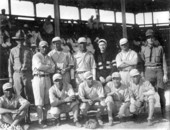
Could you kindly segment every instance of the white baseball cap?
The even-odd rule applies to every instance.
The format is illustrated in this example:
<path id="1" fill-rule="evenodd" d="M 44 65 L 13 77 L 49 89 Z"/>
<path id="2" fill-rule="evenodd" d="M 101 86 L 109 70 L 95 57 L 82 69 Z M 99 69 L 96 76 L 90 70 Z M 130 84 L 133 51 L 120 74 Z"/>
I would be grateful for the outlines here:
<path id="1" fill-rule="evenodd" d="M 57 36 L 58 37 L 54 37 L 52 40 L 52 42 L 60 41 L 61 43 L 61 38 Z"/>
<path id="2" fill-rule="evenodd" d="M 121 38 L 119 42 L 120 46 L 124 44 L 128 43 L 128 39 L 126 38 L 122 38 L 122 40 Z"/>
<path id="3" fill-rule="evenodd" d="M 93 77 L 92 73 L 89 71 L 88 71 L 84 73 L 84 77 L 85 79 L 89 79 L 89 78 Z"/>
<path id="4" fill-rule="evenodd" d="M 57 73 L 53 75 L 53 81 L 55 81 L 57 79 L 62 79 L 62 75 L 58 73 Z"/>
<path id="5" fill-rule="evenodd" d="M 81 43 L 87 43 L 87 39 L 84 37 L 80 37 L 78 40 L 79 45 Z"/>
<path id="6" fill-rule="evenodd" d="M 5 83 L 2 88 L 3 88 L 4 91 L 8 89 L 12 88 L 12 84 L 10 83 Z"/>
<path id="7" fill-rule="evenodd" d="M 39 44 L 39 46 L 48 46 L 48 43 L 45 41 L 40 41 Z"/>
<path id="8" fill-rule="evenodd" d="M 100 43 L 105 43 L 107 46 L 107 41 L 105 39 L 101 39 L 97 42 L 99 46 Z"/>
<path id="9" fill-rule="evenodd" d="M 121 78 L 120 73 L 119 72 L 116 72 L 112 73 L 112 78 Z"/>
<path id="10" fill-rule="evenodd" d="M 138 75 L 140 75 L 140 72 L 136 69 L 132 69 L 130 72 L 130 76 L 132 77 Z"/>

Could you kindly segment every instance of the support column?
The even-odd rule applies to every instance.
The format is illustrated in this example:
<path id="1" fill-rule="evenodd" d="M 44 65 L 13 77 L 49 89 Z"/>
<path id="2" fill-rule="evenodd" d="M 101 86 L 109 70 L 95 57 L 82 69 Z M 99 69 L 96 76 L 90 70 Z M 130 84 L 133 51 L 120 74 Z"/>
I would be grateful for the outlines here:
<path id="1" fill-rule="evenodd" d="M 143 11 L 143 16 L 144 26 L 145 28 L 145 13 Z"/>
<path id="2" fill-rule="evenodd" d="M 9 18 L 11 15 L 11 0 L 8 0 L 8 4 L 9 14 Z"/>
<path id="3" fill-rule="evenodd" d="M 34 12 L 34 16 L 36 19 L 37 15 L 36 4 L 35 0 L 33 3 Z"/>
<path id="4" fill-rule="evenodd" d="M 60 36 L 60 15 L 59 4 L 59 0 L 54 0 L 54 26 L 55 32 L 55 36 Z"/>
<path id="5" fill-rule="evenodd" d="M 121 0 L 121 5 L 122 17 L 123 31 L 123 37 L 126 38 L 127 38 L 127 34 L 126 21 L 126 16 L 125 12 L 126 14 L 125 5 L 125 0 Z"/>
<path id="6" fill-rule="evenodd" d="M 82 20 L 81 15 L 81 9 L 82 8 L 78 7 L 79 19 L 80 20 Z"/>
<path id="7" fill-rule="evenodd" d="M 154 25 L 154 21 L 153 10 L 152 13 L 152 25 Z"/>
<path id="8" fill-rule="evenodd" d="M 116 11 L 114 11 L 114 15 L 115 23 L 117 22 L 116 13 Z"/>
<path id="9" fill-rule="evenodd" d="M 136 24 L 136 13 L 134 13 L 134 24 Z"/>

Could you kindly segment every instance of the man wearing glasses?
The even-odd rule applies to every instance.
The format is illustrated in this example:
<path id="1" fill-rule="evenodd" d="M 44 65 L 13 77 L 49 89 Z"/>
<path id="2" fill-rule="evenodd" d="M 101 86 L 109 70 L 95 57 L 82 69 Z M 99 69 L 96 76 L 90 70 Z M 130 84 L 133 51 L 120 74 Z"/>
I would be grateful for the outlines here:
<path id="1" fill-rule="evenodd" d="M 148 46 L 143 47 L 141 52 L 141 56 L 145 64 L 145 77 L 147 81 L 148 79 L 151 83 L 155 88 L 155 89 L 158 93 L 160 97 L 160 102 L 161 108 L 162 116 L 164 119 L 166 115 L 165 111 L 166 105 L 165 106 L 166 100 L 165 102 L 164 82 L 165 84 L 168 80 L 167 73 L 167 65 L 165 57 L 165 54 L 162 46 L 158 44 L 159 42 L 156 38 L 153 30 L 152 29 L 148 29 L 146 32 L 146 36 L 147 40 L 146 39 L 147 45 Z"/>
<path id="2" fill-rule="evenodd" d="M 10 83 L 5 83 L 2 88 L 3 88 L 3 91 L 4 95 L 0 97 L 0 124 L 1 126 L 3 122 L 4 123 L 10 124 L 8 130 L 12 130 L 13 129 L 17 126 L 21 127 L 20 124 L 21 122 L 25 117 L 27 113 L 27 109 L 29 108 L 30 103 L 25 99 L 19 95 L 15 94 L 13 88 L 12 84 Z M 25 124 L 24 129 L 26 126 Z M 28 125 L 27 127 L 29 127 Z"/>
<path id="3" fill-rule="evenodd" d="M 120 43 L 121 52 L 117 54 L 116 59 L 116 61 L 117 67 L 120 73 L 122 81 L 123 84 L 128 85 L 130 80 L 130 76 L 129 73 L 131 69 L 136 68 L 137 62 L 138 62 L 138 58 L 137 53 L 129 48 L 129 46 L 128 39 L 126 38 L 122 38 L 119 43 Z"/>

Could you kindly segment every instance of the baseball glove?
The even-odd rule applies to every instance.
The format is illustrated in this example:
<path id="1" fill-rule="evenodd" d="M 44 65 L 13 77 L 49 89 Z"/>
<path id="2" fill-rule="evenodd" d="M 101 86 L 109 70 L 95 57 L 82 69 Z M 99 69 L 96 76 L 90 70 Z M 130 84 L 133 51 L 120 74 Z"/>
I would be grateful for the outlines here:
<path id="1" fill-rule="evenodd" d="M 86 128 L 90 129 L 94 129 L 98 127 L 98 122 L 94 119 L 90 119 L 87 121 L 86 122 L 84 126 Z"/>

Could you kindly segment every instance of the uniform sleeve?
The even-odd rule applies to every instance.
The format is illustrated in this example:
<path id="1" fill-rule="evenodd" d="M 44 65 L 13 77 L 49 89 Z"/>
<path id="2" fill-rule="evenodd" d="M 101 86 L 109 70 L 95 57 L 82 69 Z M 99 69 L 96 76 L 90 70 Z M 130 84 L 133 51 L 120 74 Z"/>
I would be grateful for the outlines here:
<path id="1" fill-rule="evenodd" d="M 21 96 L 19 96 L 18 99 L 20 105 L 23 106 L 21 105 L 25 104 L 29 102 Z"/>
<path id="2" fill-rule="evenodd" d="M 11 50 L 10 53 L 8 61 L 8 70 L 9 76 L 8 74 L 9 78 L 13 76 L 13 73 L 14 69 L 13 71 L 14 58 L 12 52 Z"/>
<path id="3" fill-rule="evenodd" d="M 95 69 L 96 68 L 96 64 L 94 58 L 94 57 L 91 53 L 90 55 L 91 59 L 90 57 L 91 61 L 91 69 Z"/>
<path id="4" fill-rule="evenodd" d="M 155 90 L 151 83 L 149 81 L 145 81 L 144 86 L 145 84 L 144 90 L 144 94 L 148 96 L 151 95 L 155 94 Z"/>
<path id="5" fill-rule="evenodd" d="M 168 71 L 167 70 L 167 64 L 164 51 L 162 47 L 162 59 L 163 69 L 164 75 L 167 75 Z"/>
<path id="6" fill-rule="evenodd" d="M 118 53 L 116 57 L 116 63 L 117 67 L 120 67 L 122 63 L 121 56 L 120 58 L 120 53 Z"/>
<path id="7" fill-rule="evenodd" d="M 72 84 L 68 84 L 67 88 L 68 86 L 68 96 L 72 96 L 75 95 L 74 91 L 71 85 Z"/>
<path id="8" fill-rule="evenodd" d="M 84 89 L 84 84 L 82 82 L 79 87 L 78 92 L 80 99 L 87 99 L 85 97 L 85 93 L 83 87 Z"/>
<path id="9" fill-rule="evenodd" d="M 124 94 L 124 102 L 126 102 L 130 101 L 130 97 L 129 90 L 127 89 L 125 89 Z"/>
<path id="10" fill-rule="evenodd" d="M 138 56 L 136 52 L 134 51 L 132 51 L 132 57 L 130 61 L 128 61 L 130 65 L 137 65 L 138 60 Z"/>
<path id="11" fill-rule="evenodd" d="M 58 104 L 59 100 L 55 95 L 53 90 L 52 87 L 49 91 L 49 96 L 50 104 L 54 103 L 57 104 Z"/>
<path id="12" fill-rule="evenodd" d="M 72 66 L 74 65 L 74 62 L 73 57 L 72 57 L 70 52 L 67 53 L 68 57 L 69 65 Z"/>
<path id="13" fill-rule="evenodd" d="M 98 83 L 98 90 L 97 91 L 98 95 L 100 98 L 105 97 L 104 91 L 103 87 L 101 83 Z"/>
<path id="14" fill-rule="evenodd" d="M 0 96 L 0 106 L 2 109 L 3 105 L 3 100 Z"/>
<path id="15" fill-rule="evenodd" d="M 105 87 L 104 86 L 104 90 L 105 94 L 107 94 L 111 92 L 110 86 L 109 88 L 110 83 L 107 83 Z"/>

